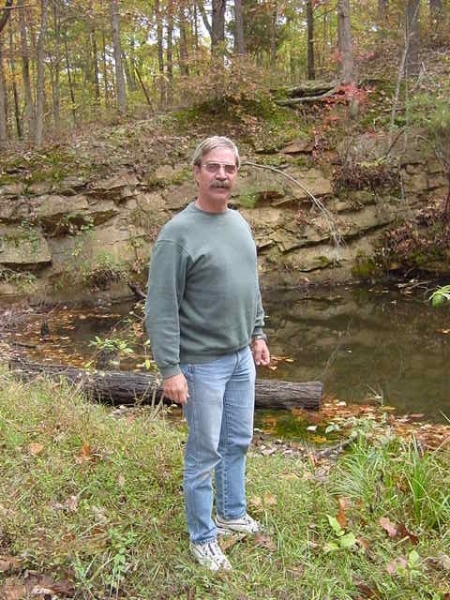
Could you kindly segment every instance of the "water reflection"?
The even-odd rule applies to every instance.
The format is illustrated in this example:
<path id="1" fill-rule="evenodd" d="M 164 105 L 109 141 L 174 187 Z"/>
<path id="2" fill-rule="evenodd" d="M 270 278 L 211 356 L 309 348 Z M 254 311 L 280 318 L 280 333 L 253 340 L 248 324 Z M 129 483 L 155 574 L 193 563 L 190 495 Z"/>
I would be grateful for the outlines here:
<path id="1" fill-rule="evenodd" d="M 422 412 L 434 420 L 444 421 L 444 414 L 450 416 L 450 377 L 449 373 L 450 335 L 444 332 L 450 328 L 450 305 L 434 310 L 422 295 L 405 296 L 396 291 L 336 288 L 325 292 L 312 291 L 306 294 L 292 291 L 271 292 L 265 298 L 272 354 L 287 355 L 295 359 L 293 363 L 280 363 L 274 376 L 281 379 L 296 380 L 320 379 L 325 383 L 325 392 L 350 402 L 361 402 L 369 399 L 395 406 L 399 412 Z"/>
<path id="2" fill-rule="evenodd" d="M 325 289 L 312 288 L 306 292 L 295 290 L 264 290 L 263 295 L 267 316 L 267 329 L 272 355 L 293 358 L 292 362 L 278 361 L 276 370 L 260 369 L 259 377 L 297 381 L 322 380 L 326 393 L 348 402 L 380 402 L 396 407 L 398 413 L 424 413 L 427 418 L 443 422 L 447 414 L 450 418 L 450 302 L 439 309 L 433 309 L 423 294 L 407 296 L 396 291 L 339 287 Z M 44 314 L 49 327 L 49 335 L 43 340 L 41 334 L 41 317 L 36 313 L 25 332 L 14 334 L 15 342 L 27 347 L 30 358 L 40 361 L 71 363 L 80 366 L 95 358 L 95 349 L 89 345 L 96 336 L 121 338 L 142 316 L 142 306 L 127 303 L 99 306 L 88 310 L 59 307 Z M 128 339 L 138 355 L 120 362 L 120 369 L 134 369 L 143 364 L 144 336 L 139 336 L 139 328 L 135 327 Z"/>

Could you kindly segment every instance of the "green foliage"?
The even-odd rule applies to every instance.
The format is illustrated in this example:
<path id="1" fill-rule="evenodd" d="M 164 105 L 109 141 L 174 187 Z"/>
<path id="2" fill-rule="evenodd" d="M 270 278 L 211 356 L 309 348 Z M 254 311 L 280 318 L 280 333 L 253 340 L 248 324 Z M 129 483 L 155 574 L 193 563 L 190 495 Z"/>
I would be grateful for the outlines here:
<path id="1" fill-rule="evenodd" d="M 126 268 L 122 261 L 118 260 L 110 252 L 100 252 L 86 267 L 81 270 L 82 281 L 93 289 L 107 289 L 111 283 L 119 281 L 125 277 L 126 272 Z"/>
<path id="2" fill-rule="evenodd" d="M 250 61 L 244 57 L 239 57 L 231 60 L 225 68 L 221 60 L 215 58 L 207 71 L 180 83 L 183 104 L 188 108 L 178 113 L 178 119 L 181 124 L 186 120 L 190 126 L 197 121 L 202 121 L 205 117 L 216 120 L 217 124 L 225 118 L 229 121 L 244 121 L 252 117 L 271 118 L 278 110 L 273 102 L 271 94 L 267 85 L 267 71 L 257 67 Z M 231 124 L 222 123 L 226 127 Z"/>
<path id="3" fill-rule="evenodd" d="M 239 203 L 242 207 L 247 208 L 255 208 L 257 204 L 258 200 L 258 193 L 256 192 L 254 193 L 250 192 L 246 194 L 241 194 L 239 197 Z"/>
<path id="4" fill-rule="evenodd" d="M 450 285 L 446 285 L 441 287 L 437 289 L 431 294 L 430 299 L 431 302 L 434 308 L 442 305 L 447 301 L 450 301 Z"/>
<path id="5" fill-rule="evenodd" d="M 266 455 L 253 448 L 248 457 L 247 486 L 249 509 L 265 525 L 267 531 L 257 538 L 223 540 L 234 570 L 222 576 L 204 571 L 189 555 L 181 485 L 185 425 L 162 418 L 155 420 L 149 407 L 111 409 L 85 400 L 71 388 L 44 380 L 30 385 L 17 382 L 8 373 L 1 373 L 0 406 L 1 465 L 0 506 L 6 518 L 2 520 L 2 558 L 14 557 L 21 563 L 15 573 L 2 572 L 2 578 L 20 578 L 26 570 L 64 582 L 68 574 L 76 589 L 73 595 L 81 600 L 96 598 L 215 598 L 228 600 L 278 598 L 347 600 L 369 594 L 375 598 L 444 598 L 449 594 L 448 555 L 450 524 L 448 450 L 424 452 L 417 443 L 400 440 L 390 432 L 388 423 L 375 424 L 371 418 L 341 424 L 355 432 L 353 445 L 338 460 L 315 459 L 312 448 L 302 457 L 275 452 Z"/>
<path id="6" fill-rule="evenodd" d="M 14 285 L 20 290 L 25 292 L 31 290 L 33 286 L 36 281 L 36 275 L 30 271 L 16 270 L 11 269 L 6 267 L 2 265 L 0 268 L 0 282 L 8 283 Z"/>
<path id="7" fill-rule="evenodd" d="M 352 276 L 357 279 L 364 281 L 370 280 L 380 275 L 380 269 L 377 265 L 373 257 L 369 257 L 362 254 L 358 254 L 355 259 L 355 263 L 351 269 Z"/>
<path id="8" fill-rule="evenodd" d="M 40 152 L 31 150 L 25 153 L 2 153 L 2 166 L 0 183 L 11 183 L 17 181 L 18 174 L 24 186 L 24 193 L 33 194 L 33 184 L 47 183 L 56 185 L 64 179 L 71 176 L 79 177 L 90 173 L 92 165 L 88 163 L 83 164 L 78 158 L 77 153 L 70 148 L 57 146 L 48 146 L 45 150 Z"/>
<path id="9" fill-rule="evenodd" d="M 356 536 L 351 532 L 346 532 L 344 528 L 340 524 L 337 518 L 331 515 L 327 515 L 328 520 L 335 537 L 334 540 L 327 543 L 324 549 L 327 552 L 333 552 L 339 550 L 354 550 L 356 546 L 357 542 Z"/>
<path id="10" fill-rule="evenodd" d="M 450 108 L 448 100 L 448 92 L 442 97 L 437 96 L 428 92 L 423 92 L 413 97 L 409 103 L 410 117 L 414 122 L 423 127 L 428 131 L 430 138 L 440 157 L 449 169 L 450 167 Z"/>
<path id="11" fill-rule="evenodd" d="M 127 341 L 117 338 L 101 338 L 97 335 L 94 340 L 89 343 L 89 345 L 94 347 L 99 350 L 110 352 L 116 352 L 127 354 L 133 353 L 133 349 L 129 347 Z"/>

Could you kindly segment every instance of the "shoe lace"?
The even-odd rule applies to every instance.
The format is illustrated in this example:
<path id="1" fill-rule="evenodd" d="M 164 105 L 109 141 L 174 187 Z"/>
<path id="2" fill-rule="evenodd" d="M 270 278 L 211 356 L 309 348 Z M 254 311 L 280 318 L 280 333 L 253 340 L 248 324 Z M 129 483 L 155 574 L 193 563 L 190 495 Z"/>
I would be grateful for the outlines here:
<path id="1" fill-rule="evenodd" d="M 223 558 L 224 556 L 220 547 L 216 541 L 211 541 L 197 546 L 198 549 L 203 556 L 212 558 L 216 559 Z"/>
<path id="2" fill-rule="evenodd" d="M 217 542 L 218 541 L 213 541 L 208 544 L 207 543 L 208 549 L 208 554 L 212 557 L 216 559 L 223 559 L 225 558 L 221 549 Z"/>

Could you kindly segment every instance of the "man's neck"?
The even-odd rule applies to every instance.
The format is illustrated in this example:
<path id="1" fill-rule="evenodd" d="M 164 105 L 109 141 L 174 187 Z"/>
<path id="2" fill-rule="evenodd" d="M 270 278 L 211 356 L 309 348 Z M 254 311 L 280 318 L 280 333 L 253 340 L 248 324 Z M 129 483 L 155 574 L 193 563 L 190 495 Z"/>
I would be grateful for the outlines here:
<path id="1" fill-rule="evenodd" d="M 213 203 L 205 201 L 198 197 L 195 202 L 195 206 L 199 209 L 205 212 L 216 213 L 221 213 L 226 211 L 228 207 L 228 200 L 224 200 L 223 202 L 215 202 Z"/>

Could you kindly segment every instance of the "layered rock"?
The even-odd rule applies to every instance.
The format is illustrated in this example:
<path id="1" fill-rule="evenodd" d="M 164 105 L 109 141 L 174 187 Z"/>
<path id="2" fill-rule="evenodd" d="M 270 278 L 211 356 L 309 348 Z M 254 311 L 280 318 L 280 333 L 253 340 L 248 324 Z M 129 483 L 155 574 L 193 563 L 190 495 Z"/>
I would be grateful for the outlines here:
<path id="1" fill-rule="evenodd" d="M 406 153 L 403 148 L 394 162 L 398 171 L 398 189 L 381 188 L 347 189 L 343 192 L 338 191 L 335 167 L 332 161 L 318 166 L 312 156 L 314 144 L 307 140 L 293 140 L 274 157 L 272 151 L 265 156 L 261 148 L 257 157 L 244 156 L 238 185 L 232 196 L 232 205 L 241 211 L 252 227 L 258 248 L 261 278 L 280 283 L 297 283 L 302 281 L 349 280 L 357 257 L 371 256 L 378 239 L 387 226 L 410 214 L 428 199 L 443 197 L 447 192 L 447 181 L 440 162 L 412 144 Z M 185 161 L 163 163 L 152 169 L 137 171 L 134 166 L 121 166 L 104 178 L 68 177 L 58 182 L 13 182 L 0 187 L 0 267 L 4 273 L 30 271 L 46 282 L 57 281 L 67 289 L 71 287 L 91 287 L 104 276 L 129 281 L 131 273 L 145 271 L 152 244 L 163 224 L 196 196 L 196 187 L 188 167 L 190 158 L 185 147 Z M 377 164 L 388 146 L 387 136 L 364 135 L 339 150 L 346 160 Z"/>

